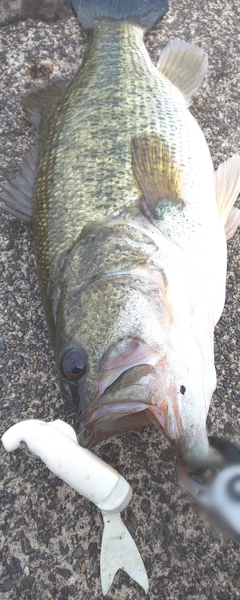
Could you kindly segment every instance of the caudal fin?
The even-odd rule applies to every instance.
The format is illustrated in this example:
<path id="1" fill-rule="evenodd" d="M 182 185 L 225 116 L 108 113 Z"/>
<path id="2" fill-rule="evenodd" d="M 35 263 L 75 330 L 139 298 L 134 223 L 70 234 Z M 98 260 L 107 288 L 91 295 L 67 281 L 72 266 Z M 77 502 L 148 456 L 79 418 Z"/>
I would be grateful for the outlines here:
<path id="1" fill-rule="evenodd" d="M 160 21 L 168 9 L 168 0 L 71 0 L 72 6 L 77 15 L 79 21 L 82 26 L 87 29 L 92 29 L 98 25 L 103 20 L 122 22 L 127 22 L 138 25 L 145 30 L 149 30 L 159 21 Z"/>

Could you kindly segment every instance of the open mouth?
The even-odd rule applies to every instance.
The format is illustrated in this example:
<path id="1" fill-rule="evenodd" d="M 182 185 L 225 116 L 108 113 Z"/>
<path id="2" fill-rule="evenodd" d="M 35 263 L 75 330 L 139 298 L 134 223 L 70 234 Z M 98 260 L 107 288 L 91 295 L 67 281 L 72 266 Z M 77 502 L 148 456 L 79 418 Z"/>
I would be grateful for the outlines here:
<path id="1" fill-rule="evenodd" d="M 161 357 L 153 350 L 139 345 L 138 341 L 129 340 L 129 345 L 125 339 L 122 343 L 125 352 L 119 353 L 120 346 L 113 348 L 100 364 L 97 394 L 94 400 L 87 405 L 80 416 L 76 431 L 78 439 L 80 445 L 89 448 L 110 437 L 137 429 L 148 424 L 154 424 L 164 435 L 172 445 L 175 454 L 180 457 L 184 465 L 191 471 L 205 468 L 208 461 L 209 451 L 209 446 L 206 433 L 206 423 L 205 412 L 202 408 L 201 400 L 205 398 L 203 393 L 198 404 L 192 395 L 186 396 L 184 386 L 177 385 L 174 377 L 170 376 L 166 356 Z M 130 362 L 131 367 L 127 368 Z"/>
<path id="2" fill-rule="evenodd" d="M 98 395 L 91 405 L 82 412 L 77 429 L 78 440 L 80 444 L 88 448 L 92 447 L 101 441 L 111 436 L 134 430 L 144 425 L 152 423 L 163 430 L 166 423 L 166 402 L 163 400 L 155 404 L 156 398 L 161 399 L 161 394 L 159 388 L 159 382 L 155 368 L 151 365 L 139 365 L 125 371 L 107 388 L 101 396 Z M 157 419 L 155 416 L 156 411 Z"/>
<path id="3" fill-rule="evenodd" d="M 162 356 L 139 339 L 135 338 L 129 338 L 120 341 L 109 349 L 99 362 L 98 388 L 96 397 L 82 412 L 77 429 L 79 443 L 86 447 L 92 447 L 108 437 L 135 429 L 147 424 L 153 423 L 162 429 L 166 421 L 163 409 L 167 409 L 164 401 L 166 390 L 164 373 L 166 357 Z M 155 419 L 152 412 L 155 407 L 159 418 Z"/>
<path id="4" fill-rule="evenodd" d="M 90 448 L 111 436 L 124 433 L 130 430 L 133 430 L 150 423 L 146 413 L 148 407 L 145 403 L 137 402 L 124 402 L 111 405 L 102 405 L 95 408 L 87 414 L 82 414 L 80 423 L 77 429 L 77 435 L 80 445 Z"/>

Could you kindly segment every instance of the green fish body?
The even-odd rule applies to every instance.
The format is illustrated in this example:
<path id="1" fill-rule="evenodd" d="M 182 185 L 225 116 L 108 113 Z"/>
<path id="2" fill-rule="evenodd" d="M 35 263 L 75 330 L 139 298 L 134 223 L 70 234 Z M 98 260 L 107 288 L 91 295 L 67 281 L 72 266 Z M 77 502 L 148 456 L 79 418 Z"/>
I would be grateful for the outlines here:
<path id="1" fill-rule="evenodd" d="M 216 175 L 204 136 L 188 108 L 192 95 L 198 88 L 206 72 L 207 60 L 203 50 L 176 39 L 164 49 L 156 69 L 144 46 L 142 24 L 102 19 L 94 24 L 92 37 L 82 64 L 70 83 L 54 86 L 29 96 L 25 104 L 32 120 L 40 125 L 40 142 L 33 196 L 33 220 L 39 285 L 55 353 L 62 393 L 70 410 L 77 413 L 77 428 L 80 444 L 91 446 L 111 435 L 152 422 L 164 432 L 186 465 L 193 469 L 206 463 L 209 451 L 206 430 L 206 417 L 216 382 L 213 352 L 213 331 L 224 305 L 226 264 L 226 237 L 233 235 L 240 218 L 232 207 L 239 184 L 240 159 L 236 156 L 220 167 Z M 229 198 L 226 191 L 228 179 L 235 182 Z M 40 100 L 43 106 L 39 117 Z"/>

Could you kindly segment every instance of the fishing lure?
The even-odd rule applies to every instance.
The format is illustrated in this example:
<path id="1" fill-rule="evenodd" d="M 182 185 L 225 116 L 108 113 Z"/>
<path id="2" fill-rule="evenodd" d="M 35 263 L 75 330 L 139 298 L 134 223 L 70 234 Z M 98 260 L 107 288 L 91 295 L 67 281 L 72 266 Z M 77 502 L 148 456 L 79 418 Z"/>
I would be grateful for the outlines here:
<path id="1" fill-rule="evenodd" d="M 132 489 L 125 479 L 110 466 L 96 456 L 90 451 L 79 446 L 75 432 L 71 426 L 61 420 L 57 420 L 49 423 L 34 419 L 17 423 L 7 430 L 2 437 L 2 442 L 6 450 L 10 452 L 17 449 L 22 441 L 26 443 L 29 451 L 40 457 L 50 470 L 80 494 L 95 504 L 102 512 L 104 527 L 101 550 L 100 567 L 103 594 L 106 594 L 113 581 L 114 576 L 119 569 L 123 569 L 148 592 L 148 579 L 144 565 L 135 543 L 121 519 L 120 512 L 129 504 L 132 494 Z"/>

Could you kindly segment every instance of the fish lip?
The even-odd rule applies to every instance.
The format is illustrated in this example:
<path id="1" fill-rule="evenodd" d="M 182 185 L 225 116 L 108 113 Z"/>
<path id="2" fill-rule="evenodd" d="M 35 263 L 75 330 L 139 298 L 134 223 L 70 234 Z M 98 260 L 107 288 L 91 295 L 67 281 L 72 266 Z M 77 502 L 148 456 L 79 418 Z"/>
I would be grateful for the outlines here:
<path id="1" fill-rule="evenodd" d="M 142 412 L 146 413 L 146 409 L 150 406 L 144 402 L 132 401 L 122 401 L 115 404 L 110 404 L 105 403 L 99 406 L 92 406 L 90 409 L 83 411 L 76 429 L 77 437 L 79 444 L 89 448 L 94 446 L 100 441 L 116 434 L 114 431 L 114 424 L 116 431 L 119 421 L 128 416 Z M 104 429 L 104 425 L 110 425 L 113 424 L 113 431 L 102 438 L 102 433 Z M 146 415 L 145 421 L 150 423 Z M 128 430 L 132 430 L 131 426 Z"/>
<path id="2" fill-rule="evenodd" d="M 103 440 L 103 432 L 105 432 L 105 439 L 117 433 L 126 432 L 142 425 L 151 423 L 145 410 L 153 405 L 153 389 L 152 382 L 157 376 L 155 366 L 147 363 L 141 363 L 124 370 L 115 380 L 110 382 L 110 385 L 103 389 L 102 394 L 99 388 L 94 397 L 83 410 L 78 420 L 76 429 L 80 445 L 90 445 L 90 439 L 94 437 L 93 432 Z M 142 413 L 142 415 L 137 415 L 137 413 Z M 94 441 L 94 445 L 99 442 Z"/>
<path id="3" fill-rule="evenodd" d="M 104 403 L 95 407 L 93 407 L 89 410 L 82 412 L 81 419 L 82 423 L 88 426 L 91 424 L 95 424 L 104 422 L 110 420 L 114 421 L 125 415 L 134 413 L 139 412 L 148 408 L 150 406 L 145 402 L 134 401 L 128 402 L 127 400 L 112 404 Z M 124 407 L 128 407 L 128 410 L 121 410 L 121 408 L 124 409 Z M 116 416 L 114 418 L 114 412 Z M 111 417 L 109 420 L 109 415 Z"/>
<path id="4" fill-rule="evenodd" d="M 143 425 L 150 424 L 154 424 L 163 434 L 169 441 L 173 449 L 174 454 L 181 460 L 185 468 L 192 473 L 199 473 L 206 470 L 208 462 L 208 454 L 207 450 L 202 457 L 202 444 L 200 444 L 199 451 L 199 456 L 193 451 L 189 453 L 190 449 L 187 439 L 184 435 L 184 432 L 179 432 L 179 436 L 175 440 L 168 435 L 166 428 L 168 414 L 166 398 L 158 406 L 154 406 L 150 399 L 144 401 L 122 400 L 115 403 L 108 403 L 103 395 L 100 399 L 96 399 L 91 407 L 84 410 L 81 415 L 76 431 L 79 444 L 87 448 L 91 448 L 110 437 L 138 428 Z M 132 415 L 132 419 L 127 418 Z M 206 433 L 205 428 L 203 433 Z"/>

